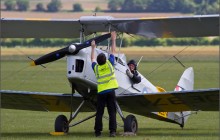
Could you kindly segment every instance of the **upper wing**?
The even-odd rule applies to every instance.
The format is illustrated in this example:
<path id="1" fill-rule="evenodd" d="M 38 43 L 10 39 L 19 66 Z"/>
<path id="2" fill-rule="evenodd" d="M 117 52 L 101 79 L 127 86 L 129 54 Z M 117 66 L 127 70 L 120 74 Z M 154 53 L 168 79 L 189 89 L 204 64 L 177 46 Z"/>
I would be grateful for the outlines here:
<path id="1" fill-rule="evenodd" d="M 143 36 L 150 38 L 161 38 L 182 37 L 194 37 L 215 36 L 219 36 L 219 15 L 211 15 L 207 16 L 193 16 L 183 17 L 185 16 L 174 17 L 154 18 L 146 18 L 130 20 L 124 22 L 120 22 L 117 26 L 120 31 Z"/>
<path id="2" fill-rule="evenodd" d="M 108 16 L 84 16 L 79 19 L 69 20 L 71 19 L 56 20 L 50 19 L 46 20 L 38 19 L 11 19 L 1 18 L 1 37 L 4 38 L 70 38 L 79 37 L 80 31 L 84 31 L 85 35 L 91 34 L 97 32 L 108 32 L 109 29 L 121 32 L 125 32 L 131 34 L 139 35 L 151 38 L 185 37 L 192 37 L 215 36 L 219 36 L 219 15 L 206 15 L 202 16 L 186 16 L 172 17 L 150 18 L 115 18 Z"/>
<path id="3" fill-rule="evenodd" d="M 129 112 L 141 115 L 145 115 L 149 112 L 171 112 L 192 111 L 196 111 L 200 110 L 205 111 L 219 111 L 219 95 L 220 89 L 208 89 L 206 90 L 182 91 L 180 92 L 168 92 L 152 94 L 143 94 L 141 95 L 132 93 L 128 95 L 119 95 L 117 99 L 118 102 L 123 110 Z"/>
<path id="4" fill-rule="evenodd" d="M 64 19 L 66 20 L 40 19 L 8 19 L 4 18 L 2 19 L 1 20 L 1 37 L 4 38 L 70 38 L 79 37 L 80 27 L 78 20 L 70 20 Z"/>
<path id="5" fill-rule="evenodd" d="M 66 112 L 70 112 L 71 110 L 70 105 L 71 107 L 71 94 L 52 93 L 38 92 L 17 91 L 4 90 L 0 90 L 1 98 L 1 108 L 12 109 L 30 110 L 37 111 L 51 111 Z M 73 110 L 77 110 L 76 109 L 84 99 L 78 94 L 74 94 L 72 101 Z M 88 102 L 84 102 L 86 103 L 82 106 L 81 111 L 86 112 L 95 111 L 91 104 Z"/>

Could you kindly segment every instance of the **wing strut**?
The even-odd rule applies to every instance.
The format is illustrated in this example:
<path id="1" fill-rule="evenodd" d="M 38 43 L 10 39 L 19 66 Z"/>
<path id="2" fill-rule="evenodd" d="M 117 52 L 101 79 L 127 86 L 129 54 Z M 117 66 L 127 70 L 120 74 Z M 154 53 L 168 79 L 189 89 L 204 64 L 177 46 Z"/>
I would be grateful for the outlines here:
<path id="1" fill-rule="evenodd" d="M 78 107 L 74 112 L 73 114 L 73 102 L 72 104 L 73 100 L 72 99 L 74 92 L 72 93 L 71 102 L 71 108 L 70 117 L 68 121 L 67 119 L 64 115 L 60 115 L 56 118 L 55 125 L 55 132 L 61 132 L 68 133 L 69 129 L 69 127 L 72 127 L 77 125 L 92 118 L 96 116 L 96 113 L 83 119 L 72 124 L 70 124 L 77 116 L 81 109 L 85 103 L 86 102 L 91 101 L 89 100 L 85 100 L 87 99 L 82 100 L 82 101 Z M 93 104 L 90 106 L 94 107 L 93 110 L 94 108 L 94 112 L 95 110 L 95 105 Z"/>
<path id="2" fill-rule="evenodd" d="M 117 113 L 118 112 L 123 121 L 125 120 L 123 119 L 125 119 L 121 109 L 117 101 L 116 101 L 115 105 L 116 104 Z"/>
<path id="3" fill-rule="evenodd" d="M 84 105 L 85 101 L 84 99 L 74 113 L 73 115 L 71 111 L 72 116 L 70 118 L 68 122 L 69 125 L 70 123 L 78 114 L 82 106 Z M 68 126 L 71 127 L 72 127 L 77 125 L 83 122 L 92 118 L 96 116 L 96 113 L 86 118 L 75 123 L 71 125 Z"/>
<path id="4" fill-rule="evenodd" d="M 123 40 L 123 36 L 124 34 L 122 32 L 122 36 L 120 38 L 121 41 L 120 42 L 118 54 L 118 58 L 121 51 L 122 44 Z M 120 59 L 117 59 L 117 63 L 119 60 Z"/>
<path id="5" fill-rule="evenodd" d="M 80 43 L 81 43 L 85 40 L 84 37 L 84 29 L 82 24 L 81 23 L 80 36 Z"/>

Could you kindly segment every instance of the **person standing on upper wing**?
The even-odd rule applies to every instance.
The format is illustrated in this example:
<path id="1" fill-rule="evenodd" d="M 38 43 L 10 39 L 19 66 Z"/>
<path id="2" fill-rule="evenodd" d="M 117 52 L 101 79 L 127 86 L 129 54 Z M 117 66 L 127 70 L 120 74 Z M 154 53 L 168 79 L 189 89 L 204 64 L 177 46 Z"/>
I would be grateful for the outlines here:
<path id="1" fill-rule="evenodd" d="M 126 73 L 128 76 L 132 81 L 132 82 L 136 84 L 141 82 L 141 78 L 138 73 L 137 70 L 137 65 L 135 61 L 136 60 L 130 60 L 127 65 L 128 65 L 129 69 L 126 70 Z"/>
<path id="2" fill-rule="evenodd" d="M 107 61 L 104 53 L 100 53 L 97 57 L 97 63 L 94 61 L 96 61 L 95 52 L 95 48 L 96 46 L 95 41 L 92 41 L 91 44 L 92 47 L 91 54 L 92 67 L 96 76 L 97 80 L 97 88 L 98 92 L 97 99 L 97 109 L 95 121 L 95 128 L 94 126 L 96 138 L 101 136 L 101 132 L 103 128 L 102 119 L 104 112 L 105 105 L 107 104 L 107 108 L 109 116 L 109 123 L 110 137 L 115 137 L 116 135 L 116 106 L 115 104 L 116 100 L 115 91 L 118 87 L 118 83 L 115 76 L 114 69 L 114 63 L 115 59 L 113 53 L 115 52 L 116 42 L 116 33 L 114 32 L 111 33 L 112 44 L 110 57 Z"/>

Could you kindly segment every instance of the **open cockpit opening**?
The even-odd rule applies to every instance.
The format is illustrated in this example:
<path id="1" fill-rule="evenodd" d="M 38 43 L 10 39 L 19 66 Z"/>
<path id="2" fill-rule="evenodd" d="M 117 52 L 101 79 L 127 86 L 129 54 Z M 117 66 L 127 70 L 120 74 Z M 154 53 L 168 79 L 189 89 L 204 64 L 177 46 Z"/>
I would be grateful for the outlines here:
<path id="1" fill-rule="evenodd" d="M 84 67 L 84 60 L 78 59 L 77 58 L 75 64 L 76 68 L 75 66 L 75 72 L 82 72 Z"/>

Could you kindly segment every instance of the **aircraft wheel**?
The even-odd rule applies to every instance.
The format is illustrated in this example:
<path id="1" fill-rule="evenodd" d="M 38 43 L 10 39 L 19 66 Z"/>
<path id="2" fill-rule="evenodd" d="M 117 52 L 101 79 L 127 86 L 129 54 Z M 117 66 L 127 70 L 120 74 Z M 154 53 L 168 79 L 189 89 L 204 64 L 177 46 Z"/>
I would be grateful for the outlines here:
<path id="1" fill-rule="evenodd" d="M 138 124 L 135 116 L 133 115 L 129 115 L 125 118 L 124 123 L 124 132 L 131 132 L 136 133 L 138 129 Z"/>
<path id="2" fill-rule="evenodd" d="M 69 129 L 68 125 L 68 121 L 66 117 L 67 116 L 61 115 L 60 115 L 56 118 L 55 123 L 55 132 L 61 132 L 68 133 Z"/>

